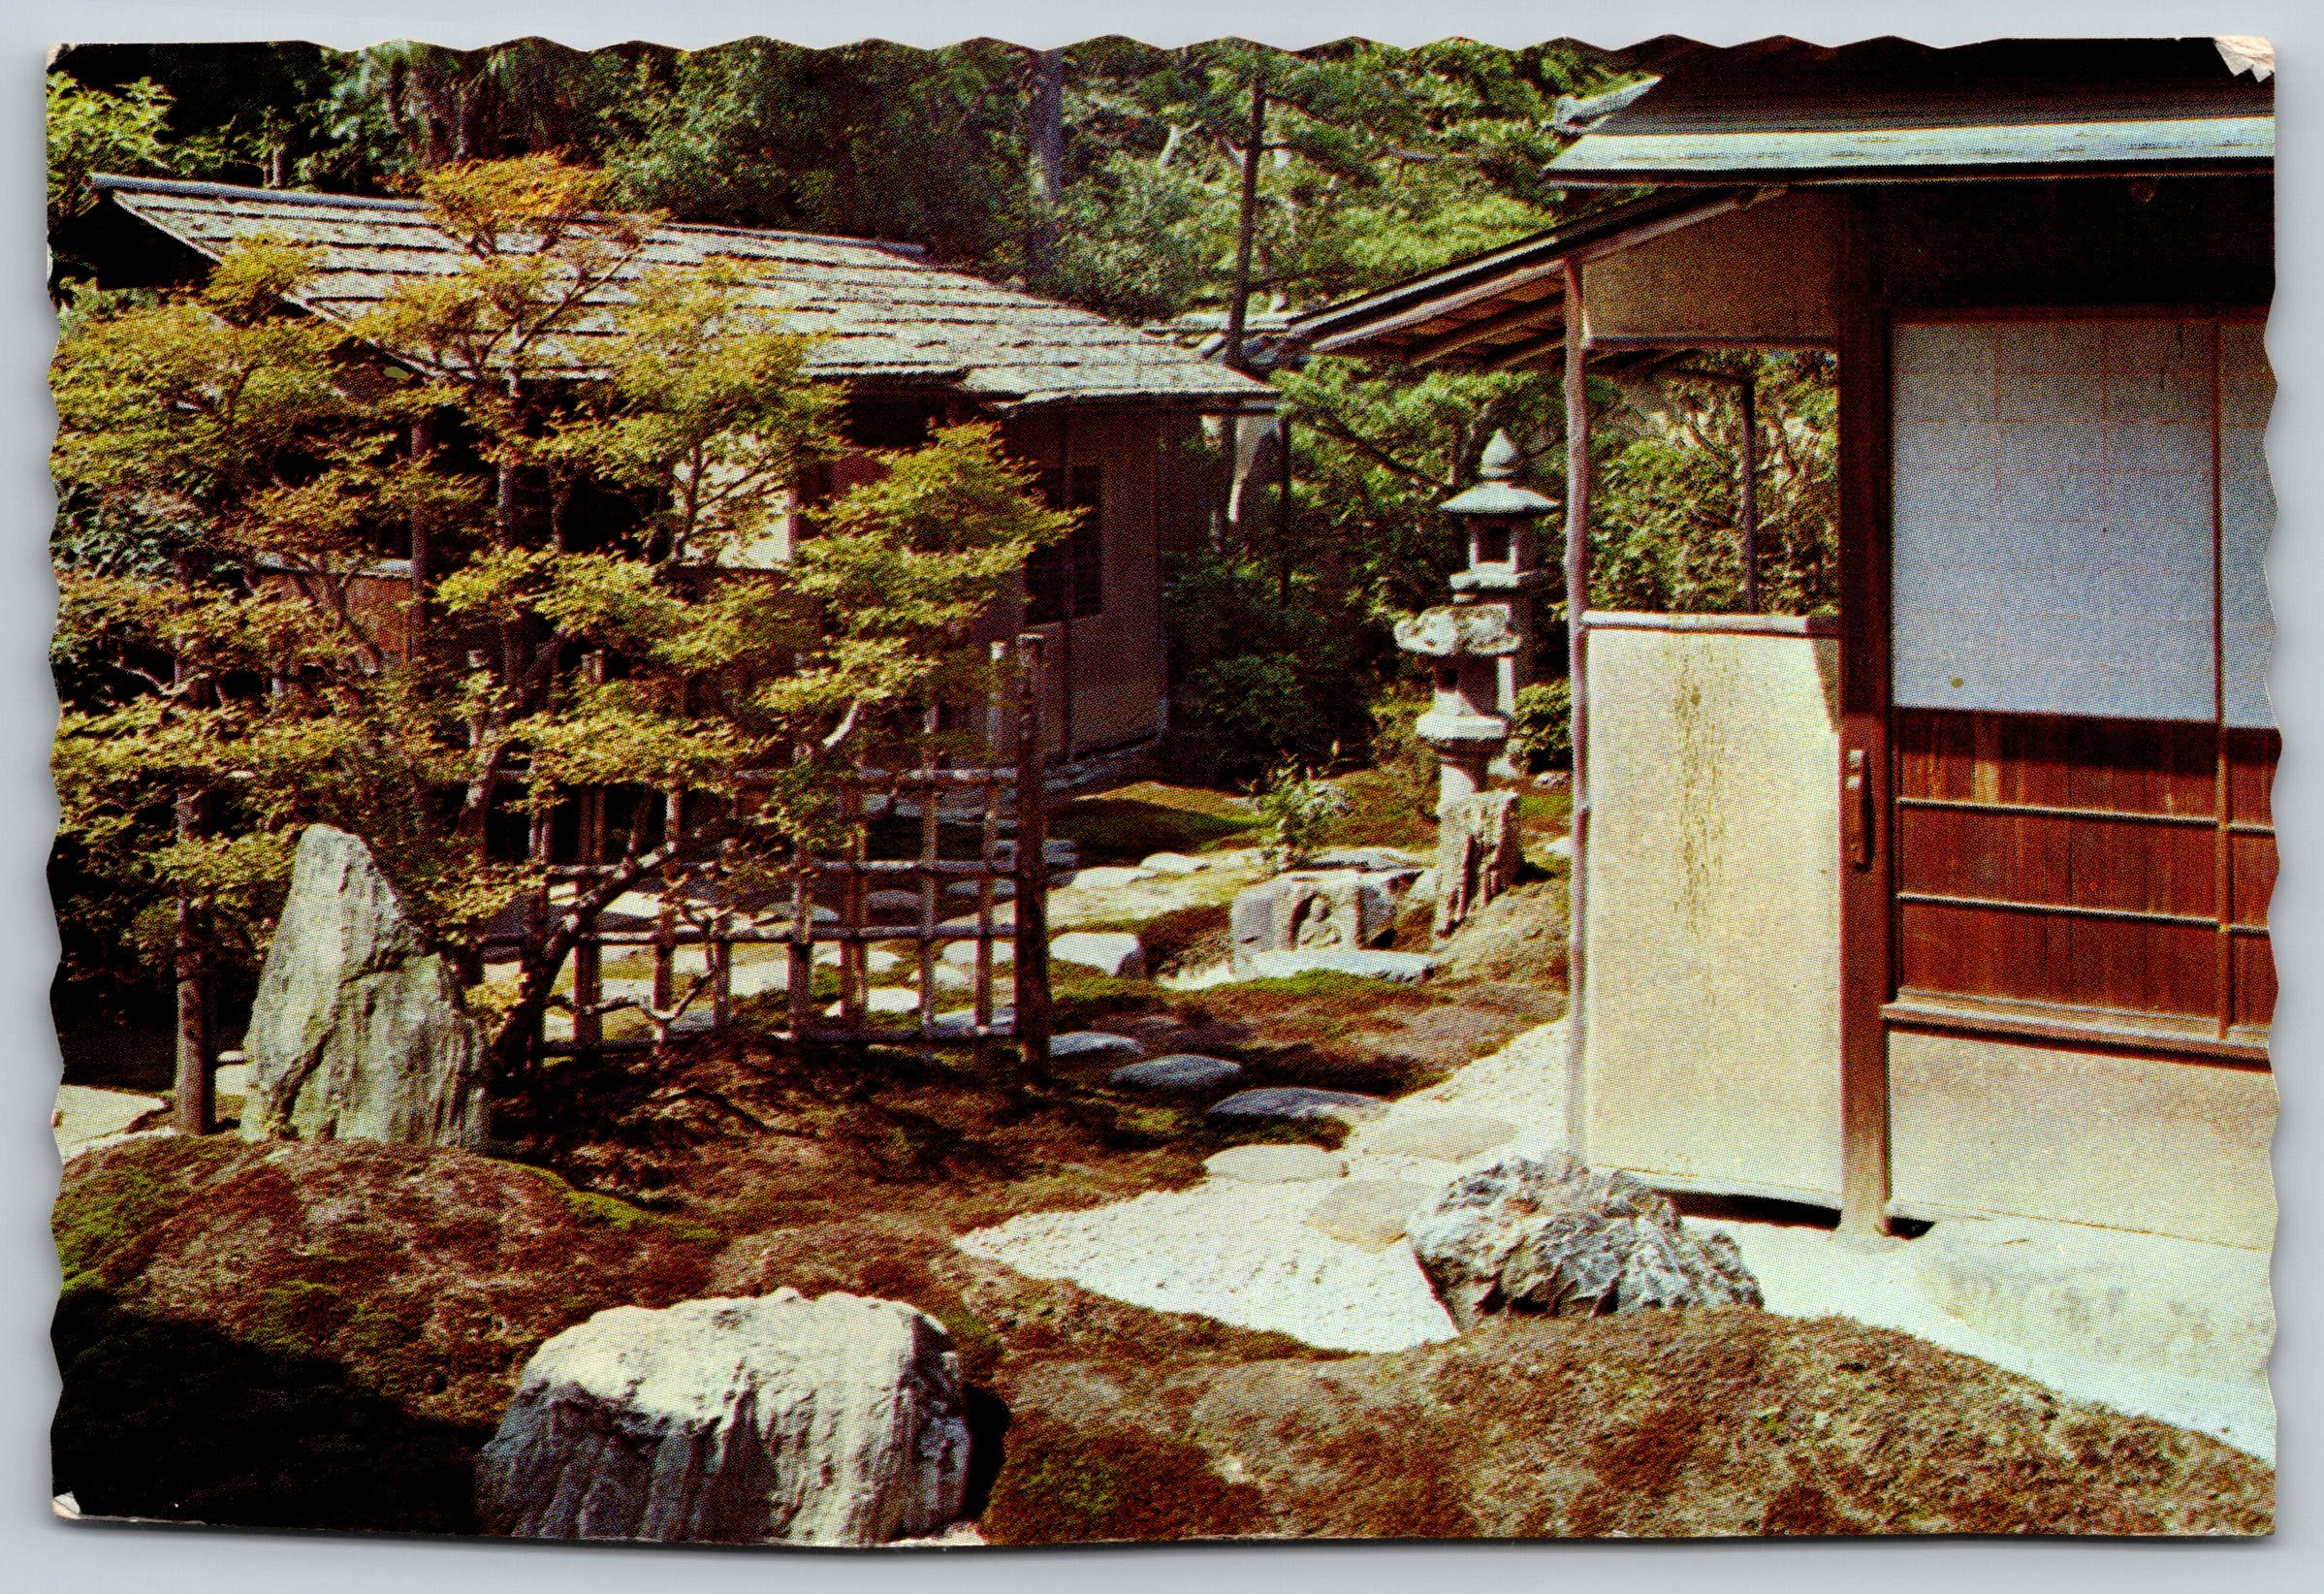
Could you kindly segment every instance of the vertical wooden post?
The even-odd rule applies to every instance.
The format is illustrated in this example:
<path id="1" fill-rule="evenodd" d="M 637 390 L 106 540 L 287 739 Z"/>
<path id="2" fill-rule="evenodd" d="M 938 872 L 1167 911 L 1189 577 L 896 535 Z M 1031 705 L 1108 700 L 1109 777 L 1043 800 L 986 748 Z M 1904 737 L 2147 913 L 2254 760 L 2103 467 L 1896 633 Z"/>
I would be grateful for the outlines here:
<path id="1" fill-rule="evenodd" d="M 1738 515 L 1740 523 L 1743 600 L 1745 612 L 1756 615 L 1763 609 L 1759 586 L 1759 527 L 1756 375 L 1746 375 L 1739 386 L 1739 402 L 1741 426 L 1740 479 L 1738 490 Z"/>
<path id="2" fill-rule="evenodd" d="M 736 848 L 732 838 L 721 843 L 719 865 L 711 877 L 716 895 L 706 949 L 711 985 L 713 1028 L 722 1032 L 730 1027 L 732 1018 L 731 858 Z"/>
<path id="3" fill-rule="evenodd" d="M 1876 271 L 1876 201 L 1868 196 L 1853 199 L 1844 222 L 1839 310 L 1838 413 L 1840 642 L 1840 903 L 1841 1234 L 1852 1239 L 1876 1239 L 1889 1233 L 1890 1144 L 1887 1030 L 1881 1011 L 1893 992 L 1892 762 L 1890 731 L 1891 568 L 1890 328 Z"/>
<path id="4" fill-rule="evenodd" d="M 842 920 L 848 933 L 839 945 L 842 1021 L 848 1030 L 861 1030 L 867 1021 L 868 943 L 859 936 L 870 920 L 865 872 L 859 868 L 850 868 L 844 877 Z M 859 866 L 868 859 L 869 802 L 867 790 L 851 780 L 843 779 L 838 787 L 839 815 L 846 837 L 846 859 Z"/>
<path id="5" fill-rule="evenodd" d="M 594 1047 L 602 1040 L 602 1015 L 589 1009 L 603 1000 L 602 960 L 598 919 L 592 913 L 578 928 L 574 953 L 574 1037 L 577 1047 Z M 580 795 L 579 864 L 592 868 L 602 864 L 606 842 L 606 796 L 604 787 L 592 784 Z M 594 652 L 584 658 L 585 673 L 593 684 L 604 685 L 608 662 L 603 652 Z M 587 897 L 596 884 L 587 874 L 575 877 L 576 897 Z"/>
<path id="6" fill-rule="evenodd" d="M 1044 697 L 1043 636 L 1029 630 L 1016 638 L 1017 688 L 1017 727 L 1014 928 L 1014 1021 L 1024 1064 L 1029 1070 L 1046 1069 L 1052 1022 L 1046 923 L 1046 770 L 1040 719 Z"/>
<path id="7" fill-rule="evenodd" d="M 1571 745 L 1571 829 L 1567 1091 L 1567 1142 L 1573 1156 L 1586 1158 L 1585 1065 L 1586 877 L 1589 815 L 1586 621 L 1588 603 L 1591 470 L 1586 369 L 1587 335 L 1581 266 L 1571 258 L 1563 263 L 1565 344 L 1563 385 L 1567 452 L 1566 523 L 1563 560 L 1568 633 Z"/>

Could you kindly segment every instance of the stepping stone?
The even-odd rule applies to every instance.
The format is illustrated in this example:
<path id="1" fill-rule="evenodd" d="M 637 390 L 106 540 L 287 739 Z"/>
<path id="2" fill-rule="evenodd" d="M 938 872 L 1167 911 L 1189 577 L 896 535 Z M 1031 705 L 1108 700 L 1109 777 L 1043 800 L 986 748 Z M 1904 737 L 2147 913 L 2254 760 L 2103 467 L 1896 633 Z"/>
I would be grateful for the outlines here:
<path id="1" fill-rule="evenodd" d="M 945 963 L 962 967 L 972 967 L 975 961 L 974 941 L 971 940 L 956 940 L 945 943 L 939 958 Z M 993 942 L 993 963 L 1000 964 L 1013 961 L 1013 942 L 1005 938 Z"/>
<path id="2" fill-rule="evenodd" d="M 1174 852 L 1159 852 L 1142 859 L 1138 868 L 1152 875 L 1181 877 L 1206 870 L 1210 867 L 1207 860 Z"/>
<path id="3" fill-rule="evenodd" d="M 1413 1114 L 1396 1117 L 1367 1132 L 1360 1148 L 1367 1154 L 1410 1157 L 1458 1164 L 1513 1138 L 1517 1127 L 1503 1120 L 1486 1117 Z"/>
<path id="4" fill-rule="evenodd" d="M 1571 861 L 1573 854 L 1573 838 L 1569 835 L 1556 838 L 1546 844 L 1544 850 L 1550 857 Z"/>
<path id="5" fill-rule="evenodd" d="M 938 1013 L 932 1026 L 939 1034 L 965 1034 L 973 1030 L 975 1022 L 973 1008 Z M 996 1006 L 991 1017 L 994 1030 L 1004 1033 L 1013 1028 L 1014 1017 L 1013 1008 L 1006 1006 Z"/>
<path id="6" fill-rule="evenodd" d="M 1129 1036 L 1102 1032 L 1069 1032 L 1053 1036 L 1050 1047 L 1052 1060 L 1076 1059 L 1100 1060 L 1111 1057 L 1136 1058 L 1144 1056 L 1144 1047 Z"/>
<path id="7" fill-rule="evenodd" d="M 1240 1092 L 1212 1105 L 1205 1116 L 1220 1123 L 1331 1120 L 1351 1124 L 1384 1116 L 1389 1103 L 1374 1096 L 1303 1087 L 1262 1087 Z"/>
<path id="8" fill-rule="evenodd" d="M 865 1011 L 871 1014 L 890 1014 L 915 1012 L 918 1006 L 918 993 L 904 987 L 872 987 L 865 992 Z M 826 1016 L 840 1017 L 844 1011 L 844 1004 L 834 1003 L 824 1008 Z"/>
<path id="9" fill-rule="evenodd" d="M 1087 891 L 1106 891 L 1115 890 L 1155 878 L 1155 874 L 1141 867 L 1120 866 L 1099 866 L 1076 870 L 1070 882 L 1075 889 Z"/>
<path id="10" fill-rule="evenodd" d="M 1425 980 L 1436 966 L 1435 959 L 1422 954 L 1362 948 L 1327 947 L 1310 949 L 1259 951 L 1242 954 L 1252 978 L 1287 978 L 1313 972 L 1328 972 L 1403 983 L 1416 983 Z"/>
<path id="11" fill-rule="evenodd" d="M 978 893 L 978 883 L 973 880 L 961 880 L 946 886 L 945 892 L 947 896 L 973 903 Z M 995 902 L 1006 901 L 1013 898 L 1015 887 L 1013 879 L 1000 878 L 992 882 Z"/>
<path id="12" fill-rule="evenodd" d="M 1286 1183 L 1336 1179 L 1345 1171 L 1342 1159 L 1312 1145 L 1238 1145 L 1219 1152 L 1204 1162 L 1205 1170 L 1211 1177 L 1253 1183 Z"/>
<path id="13" fill-rule="evenodd" d="M 1383 1250 L 1403 1240 L 1409 1220 L 1439 1193 L 1433 1188 L 1411 1180 L 1352 1180 L 1325 1195 L 1306 1216 L 1307 1225 L 1334 1238 L 1371 1250 Z"/>
<path id="14" fill-rule="evenodd" d="M 1127 932 L 1073 931 L 1058 935 L 1049 942 L 1052 960 L 1081 964 L 1117 977 L 1143 978 L 1146 972 L 1144 949 L 1137 936 Z"/>
<path id="15" fill-rule="evenodd" d="M 1130 1065 L 1114 1070 L 1108 1081 L 1118 1087 L 1158 1091 L 1201 1091 L 1224 1085 L 1239 1077 L 1244 1072 L 1242 1066 L 1231 1061 L 1194 1054 L 1176 1054 Z"/>
<path id="16" fill-rule="evenodd" d="M 920 908 L 920 894 L 916 891 L 894 889 L 872 890 L 866 897 L 866 906 L 875 922 L 895 922 L 901 919 L 915 919 Z"/>

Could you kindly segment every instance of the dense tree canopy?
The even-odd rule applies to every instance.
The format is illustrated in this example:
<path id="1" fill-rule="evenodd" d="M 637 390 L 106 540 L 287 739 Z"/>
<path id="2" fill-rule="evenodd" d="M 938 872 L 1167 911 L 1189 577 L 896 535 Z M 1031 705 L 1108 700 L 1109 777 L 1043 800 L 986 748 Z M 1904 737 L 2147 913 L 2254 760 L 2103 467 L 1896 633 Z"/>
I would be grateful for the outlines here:
<path id="1" fill-rule="evenodd" d="M 988 40 L 929 51 L 872 42 L 821 52 L 756 39 L 685 54 L 647 45 L 583 54 L 535 39 L 466 52 L 400 43 L 344 54 L 302 44 L 76 48 L 51 70 L 49 207 L 67 335 L 59 368 L 59 560 L 69 574 L 58 667 L 70 705 L 59 773 L 92 820 L 66 844 L 143 881 L 147 919 L 188 890 L 220 907 L 258 902 L 290 821 L 396 787 L 316 750 L 364 739 L 406 790 L 446 781 L 468 794 L 453 813 L 408 804 L 371 816 L 451 923 L 512 882 L 428 859 L 469 859 L 503 760 L 577 782 L 617 748 L 636 780 L 711 782 L 711 767 L 772 737 L 815 746 L 860 703 L 928 688 L 966 603 L 1049 533 L 987 433 L 950 432 L 835 520 L 821 555 L 790 576 L 803 601 L 878 588 L 909 595 L 812 643 L 676 579 L 750 530 L 797 458 L 828 444 L 830 395 L 799 381 L 795 342 L 734 324 L 718 273 L 653 285 L 627 318 L 633 355 L 585 397 L 508 377 L 552 339 L 576 287 L 636 251 L 634 213 L 913 240 L 939 260 L 1136 322 L 1300 310 L 1543 231 L 1601 202 L 1549 181 L 1557 100 L 1620 82 L 1608 63 L 1564 45 L 1511 51 L 1455 41 L 1406 50 L 1353 40 L 1295 54 L 1226 41 L 1166 50 L 1110 38 L 1045 54 Z M 1272 367 L 1264 335 L 1227 349 L 1284 391 L 1295 474 L 1288 496 L 1263 490 L 1166 573 L 1178 723 L 1220 776 L 1363 754 L 1404 667 L 1387 638 L 1391 617 L 1438 599 L 1455 542 L 1434 506 L 1466 484 L 1491 432 L 1509 429 L 1543 492 L 1562 494 L 1562 405 L 1546 373 L 1426 374 L 1324 359 Z M 1815 610 L 1832 598 L 1830 363 L 1720 355 L 1642 389 L 1592 382 L 1601 463 L 1593 602 L 1630 607 L 1739 608 L 1737 377 L 1757 373 L 1764 584 L 1771 604 Z M 365 335 L 427 356 L 406 380 L 356 390 L 344 347 L 270 300 L 301 268 L 294 250 L 253 247 L 191 297 L 103 296 L 75 285 L 94 169 L 423 197 L 471 244 L 461 277 L 400 292 Z M 364 558 L 409 549 L 440 597 L 419 620 L 481 638 L 481 672 L 464 678 L 366 674 L 342 599 L 293 615 L 260 569 L 291 567 L 331 595 Z M 564 506 L 606 493 L 629 506 L 617 547 L 567 545 Z M 785 685 L 743 700 L 721 695 L 712 658 L 763 659 L 787 649 Z M 641 671 L 599 686 L 575 673 L 580 655 L 636 643 Z M 174 825 L 160 794 L 183 789 L 251 823 Z M 548 225 L 549 256 L 498 253 L 497 222 Z M 935 559 L 943 525 L 973 527 Z M 108 736 L 141 751 L 107 764 Z"/>

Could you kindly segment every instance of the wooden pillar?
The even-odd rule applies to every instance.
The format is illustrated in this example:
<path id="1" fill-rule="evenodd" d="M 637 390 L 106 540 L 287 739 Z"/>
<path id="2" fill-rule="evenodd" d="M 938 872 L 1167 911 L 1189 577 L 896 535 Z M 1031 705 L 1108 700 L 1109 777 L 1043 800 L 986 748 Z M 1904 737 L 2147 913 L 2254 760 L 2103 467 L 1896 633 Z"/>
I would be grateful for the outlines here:
<path id="1" fill-rule="evenodd" d="M 1567 1140 L 1573 1155 L 1586 1159 L 1586 1120 L 1584 1107 L 1586 937 L 1586 869 L 1590 807 L 1587 755 L 1588 718 L 1586 630 L 1591 477 L 1586 375 L 1587 334 L 1581 265 L 1570 259 L 1563 263 L 1565 342 L 1563 383 L 1567 451 L 1566 524 L 1563 567 L 1567 612 L 1572 755 L 1567 1092 Z"/>
<path id="2" fill-rule="evenodd" d="M 1742 593 L 1745 613 L 1756 614 L 1763 612 L 1759 584 L 1759 527 L 1756 375 L 1745 375 L 1738 388 L 1741 432 L 1738 496 L 1738 515 L 1741 536 Z"/>
<path id="3" fill-rule="evenodd" d="M 1838 435 L 1841 645 L 1839 666 L 1840 749 L 1840 1011 L 1842 1235 L 1874 1239 L 1889 1232 L 1890 1143 L 1887 1035 L 1882 1009 L 1893 994 L 1891 692 L 1891 419 L 1890 325 L 1876 273 L 1877 203 L 1868 194 L 1851 200 L 1843 236 L 1839 312 Z"/>
<path id="4" fill-rule="evenodd" d="M 1027 1071 L 1043 1071 L 1048 1064 L 1051 1023 L 1046 917 L 1046 762 L 1041 730 L 1043 692 L 1043 636 L 1029 630 L 1015 640 L 1018 692 L 1014 900 L 1014 1025 Z"/>

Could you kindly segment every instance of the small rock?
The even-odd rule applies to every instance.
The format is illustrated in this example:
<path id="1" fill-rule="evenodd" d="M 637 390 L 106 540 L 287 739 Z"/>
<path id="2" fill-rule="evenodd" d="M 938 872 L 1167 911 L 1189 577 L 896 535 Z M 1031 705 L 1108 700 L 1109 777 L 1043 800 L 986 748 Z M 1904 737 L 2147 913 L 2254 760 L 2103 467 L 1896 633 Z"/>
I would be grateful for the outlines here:
<path id="1" fill-rule="evenodd" d="M 1409 1220 L 1426 1204 L 1436 1192 L 1429 1186 L 1403 1180 L 1352 1180 L 1326 1195 L 1306 1216 L 1307 1225 L 1330 1236 L 1371 1250 L 1385 1249 L 1404 1239 Z"/>
<path id="2" fill-rule="evenodd" d="M 936 1534 L 960 1517 L 966 1498 L 970 1435 L 958 1358 L 942 1324 L 907 1304 L 836 1293 L 811 1300 L 786 1288 L 765 1297 L 690 1300 L 660 1311 L 629 1306 L 609 1309 L 545 1342 L 525 1365 L 514 1402 L 477 1460 L 477 1513 L 487 1532 L 521 1538 L 875 1545 Z"/>
<path id="3" fill-rule="evenodd" d="M 1186 1033 L 1189 1027 L 1182 1020 L 1167 1014 L 1143 1014 L 1130 1020 L 1128 1025 L 1129 1031 L 1151 1050 L 1166 1047 L 1176 1043 L 1176 1038 Z"/>
<path id="4" fill-rule="evenodd" d="M 1126 932 L 1070 931 L 1054 937 L 1049 944 L 1052 959 L 1093 967 L 1109 975 L 1126 978 L 1144 978 L 1147 971 L 1143 946 L 1136 935 Z"/>
<path id="5" fill-rule="evenodd" d="M 1462 1163 L 1512 1138 L 1517 1127 L 1497 1118 L 1446 1115 L 1393 1117 L 1367 1133 L 1361 1149 L 1368 1154 L 1412 1157 L 1449 1163 Z"/>
<path id="6" fill-rule="evenodd" d="M 1515 1155 L 1458 1179 L 1408 1227 L 1415 1255 L 1446 1308 L 1463 1329 L 1494 1314 L 1516 1312 L 1559 1316 L 1597 1316 L 1662 1308 L 1762 1304 L 1762 1293 L 1733 1239 L 1721 1232 L 1689 1233 L 1669 1199 L 1623 1171 L 1595 1172 L 1568 1157 L 1538 1159 Z"/>
<path id="7" fill-rule="evenodd" d="M 867 909 L 875 923 L 892 923 L 916 919 L 921 904 L 920 892 L 896 889 L 881 889 L 869 892 L 865 900 Z"/>
<path id="8" fill-rule="evenodd" d="M 1212 1105 L 1205 1116 L 1224 1123 L 1243 1122 L 1329 1120 L 1351 1124 L 1379 1117 L 1388 1112 L 1388 1103 L 1374 1096 L 1303 1087 L 1262 1087 L 1240 1092 Z"/>
<path id="9" fill-rule="evenodd" d="M 1128 1036 L 1104 1032 L 1076 1031 L 1054 1036 L 1049 1046 L 1052 1060 L 1072 1059 L 1100 1060 L 1111 1057 L 1138 1058 L 1144 1055 L 1144 1048 L 1135 1040 Z"/>
<path id="10" fill-rule="evenodd" d="M 1205 1160 L 1204 1167 L 1209 1176 L 1250 1183 L 1289 1183 L 1340 1178 L 1346 1166 L 1342 1159 L 1318 1147 L 1292 1144 L 1271 1145 L 1254 1144 L 1227 1148 Z"/>
<path id="11" fill-rule="evenodd" d="M 1558 837 L 1545 844 L 1544 850 L 1548 856 L 1571 862 L 1573 855 L 1573 838 L 1569 835 Z"/>
<path id="12" fill-rule="evenodd" d="M 1183 877 L 1206 870 L 1210 867 L 1208 860 L 1175 852 L 1159 852 L 1142 859 L 1138 868 L 1154 875 Z"/>
<path id="13" fill-rule="evenodd" d="M 1099 866 L 1076 870 L 1071 883 L 1074 889 L 1085 891 L 1111 891 L 1156 878 L 1155 873 L 1141 867 L 1120 866 Z"/>
<path id="14" fill-rule="evenodd" d="M 1194 1054 L 1176 1054 L 1130 1065 L 1114 1070 L 1108 1081 L 1118 1087 L 1165 1092 L 1205 1090 L 1228 1083 L 1243 1074 L 1243 1067 L 1231 1061 Z"/>
<path id="15" fill-rule="evenodd" d="M 975 941 L 967 940 L 946 942 L 940 955 L 943 962 L 957 966 L 970 967 L 975 963 Z M 1013 962 L 1014 942 L 1004 938 L 994 941 L 992 947 L 992 961 L 996 964 Z"/>
<path id="16" fill-rule="evenodd" d="M 1424 954 L 1354 947 L 1325 947 L 1280 951 L 1237 952 L 1238 972 L 1248 978 L 1287 978 L 1309 972 L 1328 972 L 1403 983 L 1423 982 L 1436 967 L 1436 960 Z"/>

